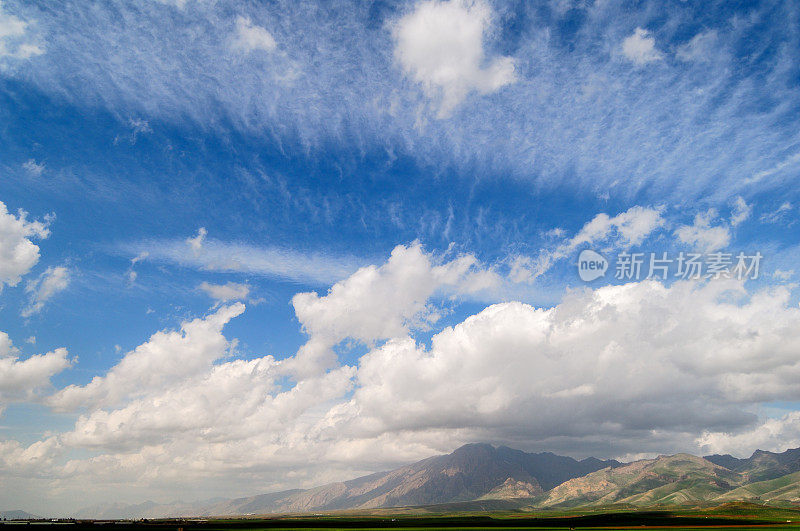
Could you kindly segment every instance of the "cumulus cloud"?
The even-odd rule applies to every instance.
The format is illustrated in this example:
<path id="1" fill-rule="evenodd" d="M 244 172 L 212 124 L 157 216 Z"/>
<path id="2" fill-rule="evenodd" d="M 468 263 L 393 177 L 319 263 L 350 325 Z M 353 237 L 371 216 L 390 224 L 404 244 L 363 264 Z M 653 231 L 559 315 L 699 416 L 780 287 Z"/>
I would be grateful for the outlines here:
<path id="1" fill-rule="evenodd" d="M 667 445 L 697 450 L 692 439 L 703 431 L 748 431 L 756 422 L 756 414 L 747 411 L 747 404 L 778 399 L 793 400 L 800 396 L 792 383 L 800 371 L 794 351 L 800 346 L 791 331 L 800 321 L 800 310 L 790 305 L 790 290 L 780 289 L 748 295 L 738 283 L 728 281 L 703 284 L 681 282 L 669 287 L 651 281 L 575 292 L 553 309 L 542 309 L 515 302 L 497 304 L 433 336 L 429 350 L 408 337 L 394 339 L 361 358 L 353 398 L 330 414 L 330 421 L 370 436 L 386 432 L 454 427 L 490 433 L 495 440 L 518 437 L 528 443 L 560 440 L 559 445 L 589 445 L 596 437 L 613 439 L 616 453 L 629 449 L 663 449 L 666 432 L 672 439 Z"/>
<path id="2" fill-rule="evenodd" d="M 661 208 L 635 206 L 613 217 L 603 213 L 598 214 L 591 220 L 573 237 L 562 241 L 555 249 L 542 252 L 536 259 L 524 255 L 513 258 L 510 277 L 517 282 L 528 281 L 544 274 L 557 261 L 567 257 L 583 245 L 592 245 L 603 242 L 612 247 L 626 247 L 638 245 L 654 231 L 665 224 Z"/>
<path id="3" fill-rule="evenodd" d="M 40 392 L 50 386 L 50 378 L 68 367 L 71 363 L 66 349 L 60 348 L 42 355 L 34 355 L 20 361 L 18 348 L 14 347 L 8 335 L 0 331 L 0 414 L 10 402 L 27 401 L 35 399 Z"/>
<path id="4" fill-rule="evenodd" d="M 246 300 L 250 292 L 249 285 L 231 282 L 224 284 L 213 284 L 206 282 L 202 282 L 198 288 L 214 299 L 219 302 L 225 302 L 237 300 Z"/>
<path id="5" fill-rule="evenodd" d="M 9 213 L 5 204 L 0 201 L 0 291 L 4 285 L 16 286 L 22 278 L 39 260 L 39 247 L 32 242 L 32 238 L 43 239 L 49 237 L 48 222 L 28 221 L 26 212 L 20 210 L 17 216 Z"/>
<path id="6" fill-rule="evenodd" d="M 765 419 L 752 428 L 738 433 L 705 431 L 696 441 L 704 451 L 709 453 L 728 454 L 747 456 L 752 449 L 758 449 L 781 452 L 791 448 L 800 447 L 800 411 L 794 411 L 780 417 Z"/>
<path id="7" fill-rule="evenodd" d="M 408 246 L 398 245 L 392 252 L 387 262 L 379 267 L 374 265 L 361 268 L 346 279 L 333 285 L 325 296 L 313 292 L 296 294 L 291 300 L 297 316 L 310 339 L 300 350 L 291 368 L 301 375 L 318 372 L 331 364 L 335 358 L 330 348 L 348 337 L 368 344 L 407 333 L 410 329 L 426 328 L 440 318 L 439 310 L 428 304 L 428 300 L 435 294 L 447 289 L 457 293 L 470 293 L 495 285 L 498 279 L 492 272 L 482 268 L 474 256 L 464 255 L 449 261 L 442 261 L 424 251 L 419 243 Z"/>
<path id="8" fill-rule="evenodd" d="M 2 3 L 0 3 L 0 60 L 5 58 L 22 59 L 27 59 L 45 52 L 39 45 L 32 41 L 28 30 L 29 23 L 13 15 L 6 13 L 3 9 Z"/>
<path id="9" fill-rule="evenodd" d="M 86 386 L 70 385 L 48 399 L 48 403 L 54 408 L 61 411 L 73 410 L 83 407 L 94 409 L 115 405 L 132 398 L 165 388 L 184 377 L 201 373 L 209 369 L 212 363 L 225 355 L 235 345 L 228 342 L 222 334 L 222 328 L 233 318 L 241 314 L 245 308 L 240 302 L 221 308 L 206 317 L 182 323 L 179 331 L 159 331 L 146 342 L 127 354 L 104 376 L 96 376 Z"/>
<path id="10" fill-rule="evenodd" d="M 277 44 L 271 33 L 265 28 L 253 24 L 250 18 L 239 16 L 236 20 L 236 28 L 235 35 L 232 46 L 236 49 L 246 52 L 250 52 L 256 50 L 261 50 L 269 52 L 273 51 L 277 48 Z"/>
<path id="11" fill-rule="evenodd" d="M 293 300 L 296 314 L 310 340 L 294 354 L 282 359 L 268 355 L 242 360 L 235 351 L 236 341 L 222 334 L 226 324 L 245 310 L 241 303 L 220 307 L 207 316 L 182 323 L 179 330 L 158 332 L 88 384 L 67 386 L 45 401 L 57 411 L 83 410 L 72 429 L 41 441 L 41 447 L 8 446 L 12 461 L 40 451 L 46 454 L 35 474 L 57 480 L 62 488 L 92 478 L 98 488 L 118 482 L 164 489 L 180 487 L 188 481 L 214 489 L 221 483 L 242 490 L 242 479 L 256 477 L 281 478 L 263 485 L 264 491 L 319 483 L 386 467 L 400 459 L 409 461 L 477 439 L 585 455 L 620 456 L 631 452 L 694 451 L 712 444 L 744 453 L 753 450 L 747 445 L 768 439 L 745 435 L 759 430 L 758 403 L 800 400 L 797 387 L 800 311 L 792 302 L 790 286 L 751 292 L 736 280 L 680 281 L 666 286 L 654 280 L 573 291 L 554 307 L 540 308 L 519 302 L 497 303 L 433 334 L 428 343 L 414 339 L 416 330 L 438 326 L 441 297 L 478 288 L 486 271 L 469 255 L 446 259 L 414 245 L 398 246 L 385 263 L 360 269 L 324 294 L 300 293 Z M 368 351 L 351 364 L 336 363 L 330 347 L 347 339 L 365 344 Z M 626 242 L 644 238 L 647 232 L 623 217 L 610 230 Z M 95 457 L 65 461 L 54 458 L 74 448 L 91 449 Z M 590 228 L 581 235 L 604 233 Z"/>
<path id="12" fill-rule="evenodd" d="M 708 253 L 725 248 L 730 242 L 731 237 L 730 230 L 726 225 L 712 225 L 712 222 L 716 219 L 718 215 L 716 210 L 712 208 L 703 213 L 698 213 L 695 217 L 692 225 L 684 225 L 675 230 L 675 234 L 680 242 L 694 247 L 698 250 Z"/>
<path id="13" fill-rule="evenodd" d="M 732 230 L 751 217 L 752 211 L 752 205 L 748 204 L 741 196 L 737 196 L 733 202 L 729 220 L 718 219 L 719 215 L 715 208 L 711 208 L 704 212 L 697 213 L 692 224 L 679 226 L 674 232 L 679 242 L 693 247 L 697 250 L 708 253 L 720 250 L 728 246 L 732 237 Z"/>
<path id="14" fill-rule="evenodd" d="M 413 11 L 402 17 L 393 27 L 393 34 L 396 42 L 395 56 L 405 73 L 421 84 L 428 95 L 440 99 L 440 117 L 446 116 L 473 91 L 483 94 L 491 93 L 515 81 L 514 60 L 510 57 L 485 58 L 484 38 L 490 27 L 493 14 L 489 5 L 481 1 L 455 0 L 445 1 L 433 0 L 418 3 Z"/>
<path id="15" fill-rule="evenodd" d="M 25 476 L 32 477 L 41 477 L 47 474 L 56 463 L 57 458 L 61 455 L 62 449 L 57 437 L 50 437 L 25 446 L 15 440 L 0 440 L 0 472 L 5 478 Z"/>
<path id="16" fill-rule="evenodd" d="M 366 336 L 392 335 L 391 339 L 371 349 L 353 366 L 337 366 L 287 386 L 283 368 L 292 358 L 225 359 L 232 343 L 221 334 L 222 325 L 243 309 L 234 305 L 182 326 L 183 332 L 157 333 L 103 376 L 81 388 L 71 387 L 54 397 L 52 404 L 85 404 L 89 410 L 47 447 L 49 456 L 70 448 L 90 448 L 97 456 L 44 466 L 38 471 L 67 485 L 91 476 L 100 485 L 126 480 L 137 484 L 181 485 L 185 481 L 226 481 L 258 474 L 273 477 L 294 469 L 294 478 L 269 484 L 273 488 L 322 483 L 334 465 L 345 478 L 369 462 L 379 469 L 400 455 L 408 461 L 479 438 L 536 448 L 611 456 L 670 448 L 693 451 L 712 446 L 740 453 L 752 451 L 751 444 L 778 444 L 779 436 L 746 436 L 764 431 L 751 404 L 800 398 L 795 383 L 800 374 L 796 353 L 800 343 L 794 332 L 800 324 L 800 310 L 793 305 L 788 288 L 749 293 L 735 280 L 704 282 L 678 282 L 668 287 L 653 281 L 575 291 L 554 308 L 538 308 L 518 302 L 497 303 L 434 335 L 428 347 L 414 340 L 398 320 L 385 331 L 375 323 L 339 333 Z M 81 397 L 67 398 L 71 388 L 81 391 Z M 25 447 L 14 447 L 12 455 L 21 455 Z M 354 319 L 345 306 L 341 316 Z"/>
<path id="17" fill-rule="evenodd" d="M 626 38 L 622 44 L 622 53 L 630 61 L 639 66 L 662 59 L 663 55 L 655 48 L 655 39 L 648 30 L 637 27 L 632 35 Z"/>
<path id="18" fill-rule="evenodd" d="M 26 286 L 26 290 L 29 294 L 29 302 L 21 311 L 22 317 L 29 317 L 34 314 L 40 312 L 44 307 L 46 302 L 55 295 L 67 288 L 70 282 L 70 270 L 62 265 L 57 267 L 48 267 L 37 279 L 29 281 Z"/>

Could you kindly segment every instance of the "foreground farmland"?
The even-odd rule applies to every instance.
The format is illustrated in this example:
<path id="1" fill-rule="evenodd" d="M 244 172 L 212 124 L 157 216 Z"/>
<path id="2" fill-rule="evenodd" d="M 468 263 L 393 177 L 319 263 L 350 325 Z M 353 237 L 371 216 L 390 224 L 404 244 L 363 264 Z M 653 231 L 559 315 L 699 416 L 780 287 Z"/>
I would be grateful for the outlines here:
<path id="1" fill-rule="evenodd" d="M 0 526 L 5 529 L 55 528 L 65 531 L 97 531 L 111 529 L 118 531 L 227 531 L 297 529 L 537 529 L 697 529 L 800 529 L 800 509 L 772 507 L 744 503 L 731 503 L 716 507 L 701 509 L 676 508 L 669 510 L 624 510 L 620 509 L 552 511 L 542 512 L 511 511 L 499 513 L 435 513 L 436 507 L 388 510 L 377 513 L 340 513 L 223 519 L 112 520 L 22 520 L 2 522 Z"/>

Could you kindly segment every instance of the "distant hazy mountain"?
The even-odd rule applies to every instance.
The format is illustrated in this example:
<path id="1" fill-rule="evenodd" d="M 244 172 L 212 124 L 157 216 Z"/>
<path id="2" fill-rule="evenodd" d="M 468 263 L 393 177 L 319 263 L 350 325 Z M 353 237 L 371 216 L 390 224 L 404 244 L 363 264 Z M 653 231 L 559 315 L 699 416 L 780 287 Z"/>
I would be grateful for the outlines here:
<path id="1" fill-rule="evenodd" d="M 487 496 L 493 499 L 541 495 L 546 490 L 565 481 L 605 467 L 620 466 L 617 461 L 603 461 L 592 458 L 581 461 L 548 453 L 528 453 L 504 447 L 496 448 L 487 444 L 468 444 L 447 455 L 437 456 L 394 470 L 305 490 L 294 490 L 223 501 L 209 505 L 201 504 L 183 506 L 179 504 L 155 505 L 150 502 L 136 506 L 109 505 L 93 507 L 79 511 L 78 516 L 84 518 L 125 518 L 194 515 L 221 515 L 275 513 L 435 504 L 476 500 Z"/>
<path id="2" fill-rule="evenodd" d="M 13 520 L 34 519 L 38 518 L 37 516 L 27 512 L 20 510 L 10 510 L 6 511 L 0 511 L 0 519 L 5 520 Z"/>
<path id="3" fill-rule="evenodd" d="M 327 485 L 309 490 L 258 496 L 225 502 L 209 508 L 209 514 L 232 514 L 278 512 L 302 512 L 306 511 L 438 504 L 474 500 L 489 497 L 495 499 L 536 496 L 564 481 L 605 467 L 618 466 L 619 462 L 590 459 L 581 461 L 548 453 L 532 454 L 504 447 L 496 448 L 487 444 L 470 444 L 462 447 L 450 454 L 430 458 L 392 471 L 379 473 L 349 481 Z"/>
<path id="4" fill-rule="evenodd" d="M 773 479 L 800 471 L 800 447 L 779 453 L 757 450 L 749 458 L 740 459 L 727 455 L 716 455 L 706 456 L 706 459 L 714 463 L 743 474 L 749 482 Z"/>
<path id="5" fill-rule="evenodd" d="M 748 459 L 716 455 L 705 458 L 684 454 L 642 460 L 627 464 L 590 458 L 581 461 L 548 453 L 532 453 L 484 444 L 469 444 L 450 454 L 432 457 L 394 470 L 305 490 L 291 490 L 235 499 L 212 500 L 189 504 L 180 502 L 164 505 L 147 502 L 138 505 L 108 504 L 81 510 L 75 515 L 82 518 L 137 518 L 313 512 L 346 509 L 365 509 L 406 506 L 427 506 L 456 507 L 460 510 L 484 510 L 488 507 L 527 507 L 547 508 L 615 504 L 640 506 L 679 505 L 744 500 L 777 503 L 800 503 L 800 449 L 777 453 L 757 451 Z"/>
<path id="6" fill-rule="evenodd" d="M 138 504 L 111 503 L 100 504 L 82 509 L 76 512 L 73 516 L 80 519 L 132 519 L 177 516 L 193 512 L 198 507 L 188 504 L 158 504 L 152 501 L 148 501 Z"/>

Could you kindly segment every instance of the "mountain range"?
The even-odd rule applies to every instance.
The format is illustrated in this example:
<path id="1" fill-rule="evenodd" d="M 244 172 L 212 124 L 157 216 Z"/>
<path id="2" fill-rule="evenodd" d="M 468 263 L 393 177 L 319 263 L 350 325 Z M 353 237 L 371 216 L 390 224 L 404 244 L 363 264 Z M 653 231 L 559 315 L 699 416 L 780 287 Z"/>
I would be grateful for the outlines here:
<path id="1" fill-rule="evenodd" d="M 550 453 L 529 453 L 502 446 L 496 447 L 486 444 L 468 444 L 450 454 L 431 457 L 397 469 L 308 489 L 297 489 L 234 499 L 219 499 L 196 503 L 159 504 L 148 502 L 136 505 L 106 504 L 80 510 L 74 516 L 81 518 L 150 518 L 176 516 L 238 515 L 280 513 L 301 513 L 342 510 L 370 510 L 392 507 L 448 505 L 466 510 L 494 507 L 544 509 L 618 504 L 641 507 L 673 505 L 694 505 L 730 501 L 751 501 L 776 504 L 800 504 L 800 448 L 777 454 L 758 450 L 749 458 L 741 459 L 726 455 L 697 456 L 680 454 L 626 463 L 590 458 L 579 460 Z"/>

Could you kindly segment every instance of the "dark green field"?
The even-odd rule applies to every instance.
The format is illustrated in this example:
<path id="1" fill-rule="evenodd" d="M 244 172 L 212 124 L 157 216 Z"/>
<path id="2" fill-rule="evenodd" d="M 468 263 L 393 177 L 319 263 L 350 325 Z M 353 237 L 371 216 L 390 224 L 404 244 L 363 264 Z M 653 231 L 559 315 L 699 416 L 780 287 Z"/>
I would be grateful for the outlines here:
<path id="1" fill-rule="evenodd" d="M 416 529 L 559 529 L 704 529 L 719 528 L 742 529 L 800 529 L 800 509 L 762 506 L 748 503 L 730 503 L 718 507 L 708 508 L 679 508 L 659 510 L 625 510 L 610 508 L 603 509 L 536 512 L 517 511 L 482 513 L 413 514 L 405 510 L 385 510 L 380 514 L 331 514 L 308 516 L 284 516 L 231 519 L 185 519 L 126 521 L 86 521 L 66 520 L 50 521 L 42 520 L 2 522 L 0 527 L 8 529 L 55 528 L 65 531 L 77 530 L 108 531 L 214 531 L 302 529 Z"/>

